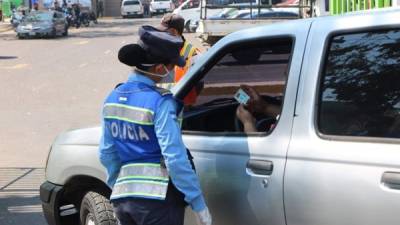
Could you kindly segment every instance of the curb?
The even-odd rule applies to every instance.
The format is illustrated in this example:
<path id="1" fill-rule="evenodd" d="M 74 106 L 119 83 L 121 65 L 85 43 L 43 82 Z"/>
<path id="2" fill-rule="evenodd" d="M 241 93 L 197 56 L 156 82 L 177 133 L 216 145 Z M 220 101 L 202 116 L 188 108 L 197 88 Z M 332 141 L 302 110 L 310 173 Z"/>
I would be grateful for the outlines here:
<path id="1" fill-rule="evenodd" d="M 4 25 L 0 26 L 0 33 L 9 31 L 13 29 L 11 25 L 5 24 L 7 25 Z"/>

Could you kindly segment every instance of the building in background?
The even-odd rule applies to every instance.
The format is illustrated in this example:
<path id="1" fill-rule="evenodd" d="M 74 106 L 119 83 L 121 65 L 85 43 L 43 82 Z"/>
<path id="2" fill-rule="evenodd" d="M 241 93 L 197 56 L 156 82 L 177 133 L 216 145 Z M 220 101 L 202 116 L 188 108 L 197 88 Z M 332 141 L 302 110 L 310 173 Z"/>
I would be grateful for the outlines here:
<path id="1" fill-rule="evenodd" d="M 12 9 L 17 9 L 19 7 L 24 5 L 25 3 L 24 4 L 23 0 L 0 0 L 0 8 L 2 12 L 2 15 L 6 17 L 10 17 L 12 12 Z"/>

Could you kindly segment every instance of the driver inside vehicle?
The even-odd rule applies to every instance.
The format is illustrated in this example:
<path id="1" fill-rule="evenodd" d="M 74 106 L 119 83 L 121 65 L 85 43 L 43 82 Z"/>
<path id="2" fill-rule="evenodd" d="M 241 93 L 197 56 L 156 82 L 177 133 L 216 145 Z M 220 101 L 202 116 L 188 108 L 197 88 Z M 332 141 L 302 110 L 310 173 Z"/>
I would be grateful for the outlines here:
<path id="1" fill-rule="evenodd" d="M 267 102 L 255 89 L 247 85 L 241 85 L 240 87 L 250 98 L 245 106 L 243 103 L 239 105 L 236 111 L 237 118 L 241 121 L 243 125 L 243 129 L 245 133 L 258 132 L 267 132 L 273 129 L 278 118 L 281 112 L 281 104 L 275 104 Z M 264 123 L 262 120 L 256 121 L 258 117 L 264 118 Z"/>

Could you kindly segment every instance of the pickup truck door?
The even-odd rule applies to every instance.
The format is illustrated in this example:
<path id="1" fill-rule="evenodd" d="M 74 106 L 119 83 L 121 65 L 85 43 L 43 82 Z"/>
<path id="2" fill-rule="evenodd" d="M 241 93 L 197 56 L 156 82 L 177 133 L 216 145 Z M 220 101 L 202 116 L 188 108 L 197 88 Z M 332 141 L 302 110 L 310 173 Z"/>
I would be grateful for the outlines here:
<path id="1" fill-rule="evenodd" d="M 213 224 L 224 225 L 285 225 L 285 219 L 283 203 L 283 179 L 287 150 L 290 139 L 297 87 L 306 38 L 310 25 L 309 21 L 298 21 L 293 23 L 274 25 L 254 29 L 245 33 L 241 32 L 231 35 L 218 43 L 204 55 L 200 59 L 177 86 L 178 91 L 191 81 L 189 77 L 200 79 L 204 76 L 205 86 L 202 93 L 207 93 L 207 76 L 218 76 L 224 84 L 213 86 L 217 92 L 224 92 L 224 88 L 232 85 L 237 87 L 228 95 L 224 95 L 225 99 L 232 98 L 239 85 L 251 83 L 250 77 L 255 73 L 262 75 L 273 74 L 278 71 L 289 75 L 286 87 L 283 87 L 284 95 L 284 105 L 278 122 L 275 128 L 271 133 L 261 132 L 246 135 L 242 132 L 226 131 L 217 124 L 225 124 L 229 127 L 233 127 L 234 119 L 230 116 L 236 112 L 237 103 L 233 99 L 234 108 L 219 120 L 215 118 L 214 122 L 208 122 L 214 118 L 212 114 L 202 122 L 201 126 L 208 126 L 221 132 L 198 131 L 194 129 L 185 129 L 185 122 L 190 128 L 194 123 L 183 121 L 184 142 L 193 155 L 197 171 L 206 200 L 213 218 Z M 253 49 L 257 51 L 263 48 L 274 49 L 278 56 L 283 49 L 276 48 L 275 43 L 289 40 L 290 45 L 287 51 L 292 53 L 282 57 L 287 57 L 287 68 L 274 68 L 275 64 L 281 63 L 282 59 L 274 57 L 273 53 L 264 52 L 267 56 L 261 56 L 252 68 L 250 64 L 232 66 L 235 60 L 231 60 L 231 49 L 244 48 Z M 269 82 L 273 87 L 277 82 L 266 79 L 255 81 L 250 85 L 256 85 L 260 82 L 264 84 Z M 187 214 L 186 224 L 195 224 L 193 215 Z M 215 72 L 216 71 L 232 71 L 224 76 Z M 216 62 L 218 57 L 226 57 L 224 62 Z M 247 74 L 235 74 L 247 68 Z M 211 68 L 204 73 L 204 68 Z M 201 93 L 198 100 L 202 98 Z"/>
<path id="2" fill-rule="evenodd" d="M 400 36 L 399 11 L 389 11 L 338 17 L 321 18 L 313 22 L 308 41 L 300 83 L 291 143 L 289 148 L 284 183 L 284 197 L 287 225 L 375 225 L 379 224 L 390 225 L 399 225 L 400 193 L 400 140 L 400 116 L 399 55 Z"/>

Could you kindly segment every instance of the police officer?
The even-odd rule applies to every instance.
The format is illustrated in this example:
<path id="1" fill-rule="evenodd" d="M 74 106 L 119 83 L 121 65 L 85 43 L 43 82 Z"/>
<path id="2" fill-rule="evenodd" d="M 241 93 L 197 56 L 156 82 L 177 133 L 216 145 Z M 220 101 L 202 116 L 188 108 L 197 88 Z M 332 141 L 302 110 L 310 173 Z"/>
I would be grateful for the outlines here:
<path id="1" fill-rule="evenodd" d="M 173 87 L 187 72 L 194 63 L 196 59 L 200 54 L 200 50 L 194 46 L 185 39 L 183 35 L 185 21 L 184 18 L 177 14 L 169 13 L 165 14 L 158 29 L 166 31 L 174 35 L 180 36 L 184 42 L 183 46 L 180 51 L 180 56 L 185 59 L 185 64 L 183 67 L 175 66 L 173 76 L 171 76 L 170 80 L 165 80 L 165 83 L 161 83 L 160 86 L 169 89 Z M 195 88 L 192 89 L 183 100 L 185 105 L 188 106 L 194 105 L 196 103 L 197 97 L 203 87 L 202 83 L 198 83 Z"/>
<path id="2" fill-rule="evenodd" d="M 191 166 L 182 140 L 180 127 L 178 121 L 178 115 L 181 107 L 168 90 L 159 88 L 154 85 L 167 76 L 175 65 L 184 66 L 186 62 L 178 55 L 183 42 L 181 38 L 159 30 L 150 26 L 139 27 L 139 43 L 123 46 L 118 53 L 119 61 L 134 68 L 127 81 L 115 88 L 106 99 L 103 108 L 103 130 L 100 146 L 100 161 L 106 167 L 108 175 L 107 183 L 112 189 L 111 199 L 117 218 L 121 225 L 183 225 L 185 205 L 189 204 L 196 214 L 198 221 L 203 225 L 211 225 L 211 217 L 200 188 L 198 178 Z"/>

